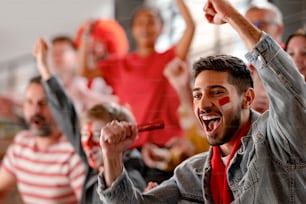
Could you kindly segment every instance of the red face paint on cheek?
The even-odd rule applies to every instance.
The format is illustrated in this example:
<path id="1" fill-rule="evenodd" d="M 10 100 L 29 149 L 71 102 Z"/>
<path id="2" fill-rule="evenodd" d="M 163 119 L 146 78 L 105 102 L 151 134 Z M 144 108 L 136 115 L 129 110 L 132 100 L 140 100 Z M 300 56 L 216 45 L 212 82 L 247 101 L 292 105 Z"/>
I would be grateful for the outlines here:
<path id="1" fill-rule="evenodd" d="M 230 102 L 230 98 L 228 97 L 224 97 L 220 99 L 219 100 L 219 105 L 222 106 L 228 104 Z"/>
<path id="2" fill-rule="evenodd" d="M 88 122 L 86 126 L 86 136 L 84 135 L 82 135 L 82 146 L 87 156 L 87 161 L 88 159 L 89 164 L 92 168 L 96 168 L 101 164 L 102 158 L 101 156 L 102 152 L 97 150 L 100 150 L 100 146 L 99 142 L 95 141 L 94 138 L 93 122 Z"/>
<path id="3" fill-rule="evenodd" d="M 92 146 L 93 131 L 92 130 L 92 123 L 90 122 L 88 122 L 86 126 L 87 126 L 86 129 L 87 132 L 86 137 L 82 136 L 82 144 L 84 149 L 91 150 Z"/>
<path id="4" fill-rule="evenodd" d="M 227 109 L 231 107 L 230 98 L 228 97 L 224 97 L 220 99 L 219 98 L 219 102 L 218 100 L 220 106 L 224 109 Z"/>

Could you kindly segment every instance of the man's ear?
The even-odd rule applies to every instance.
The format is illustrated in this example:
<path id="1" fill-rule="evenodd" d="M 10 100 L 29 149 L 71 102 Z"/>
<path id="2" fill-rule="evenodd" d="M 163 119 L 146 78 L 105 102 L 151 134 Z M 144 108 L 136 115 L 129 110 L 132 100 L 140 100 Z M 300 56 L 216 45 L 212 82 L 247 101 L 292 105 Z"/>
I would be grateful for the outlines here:
<path id="1" fill-rule="evenodd" d="M 248 88 L 244 93 L 242 97 L 243 97 L 242 100 L 242 108 L 244 109 L 248 109 L 250 108 L 252 103 L 253 103 L 255 96 L 255 92 L 253 88 Z"/>

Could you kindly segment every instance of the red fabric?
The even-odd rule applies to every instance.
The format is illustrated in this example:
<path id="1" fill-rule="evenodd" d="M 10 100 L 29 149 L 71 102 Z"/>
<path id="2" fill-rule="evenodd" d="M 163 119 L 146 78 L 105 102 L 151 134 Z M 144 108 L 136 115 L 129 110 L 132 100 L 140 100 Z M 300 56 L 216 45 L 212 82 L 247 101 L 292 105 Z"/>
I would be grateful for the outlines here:
<path id="1" fill-rule="evenodd" d="M 230 102 L 230 98 L 229 97 L 226 97 L 219 99 L 219 105 L 223 106 L 224 105 Z"/>
<path id="2" fill-rule="evenodd" d="M 92 31 L 91 36 L 95 39 L 106 44 L 107 50 L 111 55 L 122 56 L 126 55 L 128 51 L 129 46 L 127 38 L 124 30 L 120 24 L 116 21 L 112 19 L 101 19 L 97 20 Z M 78 30 L 75 42 L 77 47 L 79 46 L 82 36 L 84 29 L 84 25 L 82 25 Z"/>
<path id="3" fill-rule="evenodd" d="M 239 148 L 241 144 L 241 138 L 246 135 L 249 130 L 251 123 L 249 120 L 248 123 L 238 132 L 235 135 L 230 141 L 233 145 L 233 147 L 230 153 L 229 157 L 225 166 L 222 160 L 222 154 L 219 146 L 213 146 L 213 155 L 211 160 L 212 166 L 212 174 L 210 180 L 210 184 L 212 196 L 214 203 L 219 204 L 228 204 L 232 202 L 233 200 L 233 196 L 231 191 L 229 188 L 227 181 L 226 173 L 226 169 L 227 169 L 231 160 L 236 152 Z"/>
<path id="4" fill-rule="evenodd" d="M 63 200 L 73 203 L 78 203 L 78 200 L 75 195 L 82 192 L 82 184 L 85 178 L 86 168 L 79 156 L 75 152 L 72 146 L 65 136 L 61 136 L 58 140 L 44 149 L 39 149 L 35 140 L 35 137 L 28 131 L 21 131 L 15 138 L 7 150 L 0 169 L 8 173 L 16 179 L 18 184 L 18 190 L 23 199 L 24 203 L 63 203 Z"/>
<path id="5" fill-rule="evenodd" d="M 92 86 L 92 81 L 94 80 L 87 80 L 87 86 L 90 90 Z"/>
<path id="6" fill-rule="evenodd" d="M 179 121 L 178 111 L 179 103 L 179 98 L 175 91 L 164 76 L 163 71 L 167 63 L 175 57 L 175 51 L 174 47 L 162 53 L 155 52 L 146 57 L 142 57 L 135 53 L 131 53 L 129 54 L 117 64 L 113 64 L 113 66 L 108 65 L 101 68 L 104 78 L 109 85 L 111 85 L 115 93 L 119 98 L 121 104 L 128 105 L 132 111 L 138 124 L 150 122 L 157 120 L 163 120 L 165 123 L 165 128 L 161 130 L 148 131 L 139 133 L 139 137 L 131 147 L 140 147 L 149 142 L 163 147 L 170 139 L 176 136 L 182 136 L 182 130 Z"/>

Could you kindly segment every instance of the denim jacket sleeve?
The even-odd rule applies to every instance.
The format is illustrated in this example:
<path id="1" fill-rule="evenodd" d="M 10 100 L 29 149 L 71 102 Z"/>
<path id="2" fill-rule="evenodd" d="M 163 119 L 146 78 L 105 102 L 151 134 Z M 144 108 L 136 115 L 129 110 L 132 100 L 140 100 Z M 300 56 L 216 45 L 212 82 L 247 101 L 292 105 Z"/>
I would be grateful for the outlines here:
<path id="1" fill-rule="evenodd" d="M 306 130 L 306 90 L 304 78 L 299 72 L 292 59 L 271 37 L 264 33 L 263 34 L 260 40 L 252 51 L 246 54 L 246 58 L 255 66 L 263 82 L 270 101 L 269 116 L 267 123 L 267 127 L 265 135 L 274 156 L 275 156 L 281 161 L 288 163 L 306 163 L 306 157 L 305 151 L 306 143 L 306 136 L 304 131 Z"/>
<path id="2" fill-rule="evenodd" d="M 132 183 L 125 168 L 122 173 L 112 185 L 107 188 L 104 181 L 104 176 L 102 173 L 98 179 L 99 181 L 98 192 L 103 203 L 120 203 L 135 204 L 139 203 L 154 204 L 156 203 L 161 204 L 172 204 L 211 203 L 207 200 L 204 200 L 203 184 L 203 178 L 204 164 L 209 160 L 207 152 L 191 157 L 184 161 L 175 169 L 174 174 L 171 178 L 163 182 L 156 187 L 145 193 L 136 190 Z"/>
<path id="3" fill-rule="evenodd" d="M 113 204 L 123 203 L 132 204 L 139 204 L 141 203 L 152 204 L 161 203 L 159 204 L 168 203 L 178 203 L 174 200 L 175 196 L 177 199 L 179 196 L 175 186 L 175 182 L 170 179 L 160 185 L 148 193 L 143 194 L 133 186 L 132 182 L 129 178 L 126 170 L 124 168 L 120 177 L 118 177 L 111 187 L 107 188 L 103 174 L 99 175 L 98 182 L 99 180 L 99 186 L 97 190 L 100 196 L 100 200 L 104 203 Z"/>
<path id="4" fill-rule="evenodd" d="M 82 148 L 81 143 L 81 138 L 79 126 L 79 120 L 73 103 L 66 93 L 64 88 L 57 78 L 53 76 L 48 80 L 43 82 L 44 87 L 46 91 L 49 105 L 54 116 L 62 131 L 66 137 L 73 146 L 76 152 L 80 157 L 84 163 L 89 165 L 85 154 Z"/>

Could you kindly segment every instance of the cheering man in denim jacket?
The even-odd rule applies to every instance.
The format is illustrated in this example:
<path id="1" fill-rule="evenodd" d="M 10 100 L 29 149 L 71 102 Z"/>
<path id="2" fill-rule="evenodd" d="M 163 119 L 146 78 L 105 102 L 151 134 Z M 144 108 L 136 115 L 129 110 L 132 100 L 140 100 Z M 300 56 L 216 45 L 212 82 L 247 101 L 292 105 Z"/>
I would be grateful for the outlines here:
<path id="1" fill-rule="evenodd" d="M 247 65 L 236 57 L 225 55 L 211 56 L 198 60 L 194 65 L 193 100 L 194 112 L 203 128 L 205 134 L 212 147 L 209 151 L 195 156 L 185 161 L 175 169 L 174 176 L 145 194 L 141 194 L 136 191 L 127 175 L 122 163 L 122 153 L 134 140 L 137 134 L 137 129 L 135 125 L 129 125 L 113 122 L 107 125 L 102 129 L 100 142 L 103 147 L 105 170 L 99 177 L 100 184 L 99 189 L 100 199 L 109 203 L 303 203 L 306 199 L 305 187 L 306 183 L 306 156 L 305 152 L 306 142 L 305 134 L 306 120 L 306 95 L 305 82 L 301 74 L 297 70 L 292 60 L 272 38 L 255 27 L 226 0 L 208 0 L 204 8 L 206 18 L 210 23 L 217 24 L 228 23 L 236 30 L 250 51 L 245 57 L 255 66 L 265 86 L 270 102 L 270 109 L 261 116 L 250 108 L 255 96 L 252 81 Z"/>

